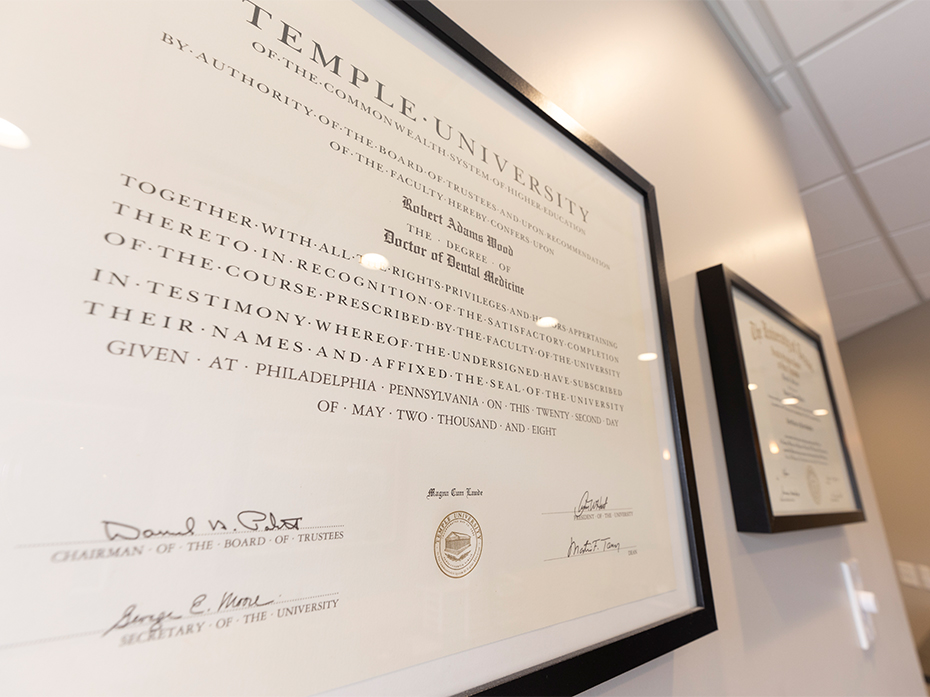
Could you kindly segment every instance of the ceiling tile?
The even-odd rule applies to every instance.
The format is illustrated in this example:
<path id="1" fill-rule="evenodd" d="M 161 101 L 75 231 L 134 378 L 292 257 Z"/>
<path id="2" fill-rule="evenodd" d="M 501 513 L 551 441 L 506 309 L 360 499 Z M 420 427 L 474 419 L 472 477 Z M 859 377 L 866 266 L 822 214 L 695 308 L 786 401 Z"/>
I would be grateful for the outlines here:
<path id="1" fill-rule="evenodd" d="M 839 296 L 862 290 L 903 280 L 904 276 L 888 250 L 883 240 L 877 239 L 851 248 L 821 256 L 817 260 L 821 275 L 825 292 L 828 298 Z"/>
<path id="2" fill-rule="evenodd" d="M 930 275 L 922 275 L 924 276 L 919 276 L 914 279 L 916 282 L 920 290 L 924 295 L 926 297 L 930 297 Z"/>
<path id="3" fill-rule="evenodd" d="M 793 81 L 787 74 L 782 74 L 772 81 L 788 103 L 789 108 L 780 114 L 789 152 L 798 181 L 798 186 L 802 190 L 841 174 L 842 167 L 812 116 Z"/>
<path id="4" fill-rule="evenodd" d="M 893 242 L 901 254 L 910 273 L 915 276 L 930 274 L 930 223 L 892 235 Z"/>
<path id="5" fill-rule="evenodd" d="M 772 45 L 746 0 L 721 0 L 721 4 L 726 10 L 730 17 L 766 72 L 770 73 L 780 67 L 781 63 Z"/>
<path id="6" fill-rule="evenodd" d="M 930 138 L 930 90 L 928 86 L 930 71 L 930 42 L 926 39 L 930 26 L 930 2 L 919 1 L 902 4 L 802 62 L 800 66 L 820 105 L 854 166 L 862 165 Z M 818 5 L 818 2 L 770 2 L 769 7 L 803 6 Z"/>
<path id="7" fill-rule="evenodd" d="M 930 221 L 930 197 L 927 192 L 930 181 L 930 142 L 857 171 L 859 177 L 888 231 L 892 232 Z"/>
<path id="8" fill-rule="evenodd" d="M 879 232 L 846 177 L 841 178 L 802 193 L 802 199 L 812 237 L 815 251 L 819 256 L 846 246 L 878 237 Z"/>
<path id="9" fill-rule="evenodd" d="M 835 298 L 828 298 L 828 304 L 838 338 L 845 338 L 856 332 L 885 320 L 918 304 L 918 299 L 909 283 L 901 282 Z"/>
<path id="10" fill-rule="evenodd" d="M 842 341 L 852 336 L 873 326 L 873 322 L 869 321 L 861 321 L 859 322 L 842 325 L 834 324 L 834 330 L 837 340 L 838 341 Z"/>
<path id="11" fill-rule="evenodd" d="M 832 37 L 886 5 L 890 0 L 816 0 L 794 1 L 779 0 L 765 2 L 790 49 L 795 57 Z"/>

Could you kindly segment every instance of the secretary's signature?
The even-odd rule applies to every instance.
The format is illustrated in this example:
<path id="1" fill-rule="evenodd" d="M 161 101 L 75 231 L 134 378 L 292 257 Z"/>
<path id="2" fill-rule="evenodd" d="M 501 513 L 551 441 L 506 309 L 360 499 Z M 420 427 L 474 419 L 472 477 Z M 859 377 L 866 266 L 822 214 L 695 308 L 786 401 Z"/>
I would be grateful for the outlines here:
<path id="1" fill-rule="evenodd" d="M 107 630 L 103 634 L 104 637 L 112 631 L 138 627 L 145 627 L 150 631 L 156 631 L 161 628 L 162 624 L 167 621 L 183 619 L 183 615 L 177 615 L 170 611 L 162 611 L 156 614 L 145 614 L 137 611 L 137 604 L 132 604 L 126 608 L 121 617 Z"/>
<path id="2" fill-rule="evenodd" d="M 246 595 L 226 590 L 217 600 L 205 593 L 196 596 L 191 603 L 188 612 L 191 616 L 220 613 L 232 611 L 257 609 L 273 604 L 273 600 L 262 600 L 260 594 Z M 133 629 L 156 633 L 163 629 L 163 625 L 170 622 L 184 619 L 184 614 L 177 614 L 172 610 L 146 613 L 138 610 L 138 605 L 134 603 L 127 607 L 117 621 L 101 635 L 105 636 L 115 631 Z"/>

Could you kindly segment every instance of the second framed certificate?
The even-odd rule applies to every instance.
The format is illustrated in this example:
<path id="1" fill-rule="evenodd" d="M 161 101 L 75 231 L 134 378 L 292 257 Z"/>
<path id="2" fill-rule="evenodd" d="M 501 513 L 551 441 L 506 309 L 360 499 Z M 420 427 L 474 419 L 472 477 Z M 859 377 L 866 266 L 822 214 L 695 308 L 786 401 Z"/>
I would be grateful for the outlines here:
<path id="1" fill-rule="evenodd" d="M 863 521 L 864 514 L 841 425 L 819 335 L 793 315 L 723 265 L 719 265 L 697 273 L 737 527 L 739 531 L 770 533 Z"/>

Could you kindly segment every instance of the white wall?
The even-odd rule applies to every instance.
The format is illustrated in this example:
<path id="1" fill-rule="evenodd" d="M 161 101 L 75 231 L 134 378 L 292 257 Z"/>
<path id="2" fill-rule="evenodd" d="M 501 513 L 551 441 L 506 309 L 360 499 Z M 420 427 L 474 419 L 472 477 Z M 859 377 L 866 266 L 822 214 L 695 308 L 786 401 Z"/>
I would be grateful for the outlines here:
<path id="1" fill-rule="evenodd" d="M 705 532 L 720 631 L 592 690 L 590 694 L 924 694 L 924 689 L 852 407 L 804 215 L 774 112 L 700 2 L 487 2 L 436 0 L 438 6 L 523 77 L 556 103 L 657 187 L 659 210 Z M 862 524 L 770 536 L 737 534 L 735 528 L 695 275 L 698 270 L 723 262 L 822 333 L 868 521 Z M 878 594 L 878 644 L 867 653 L 858 648 L 840 571 L 841 560 L 858 557 L 866 587 Z"/>
<path id="2" fill-rule="evenodd" d="M 877 498 L 884 510 L 887 535 L 891 550 L 896 559 L 917 564 L 930 564 L 930 512 L 926 500 L 930 485 L 930 470 L 927 466 L 926 426 L 930 408 L 930 364 L 926 358 L 930 341 L 930 304 L 925 303 L 843 341 L 841 347 L 853 399 L 860 418 L 864 446 L 874 470 L 874 482 Z M 914 639 L 920 645 L 930 637 L 930 589 L 903 587 L 902 592 Z"/>

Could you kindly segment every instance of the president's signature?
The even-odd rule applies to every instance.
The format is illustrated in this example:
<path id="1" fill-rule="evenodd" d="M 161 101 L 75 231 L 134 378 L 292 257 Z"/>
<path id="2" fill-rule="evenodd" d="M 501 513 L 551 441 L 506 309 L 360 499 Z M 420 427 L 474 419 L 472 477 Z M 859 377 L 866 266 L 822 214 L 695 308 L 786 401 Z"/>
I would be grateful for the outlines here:
<path id="1" fill-rule="evenodd" d="M 592 499 L 589 491 L 585 491 L 580 500 L 578 505 L 574 509 L 573 513 L 576 520 L 587 514 L 598 511 L 604 511 L 608 503 L 608 497 L 604 496 L 596 499 Z"/>

